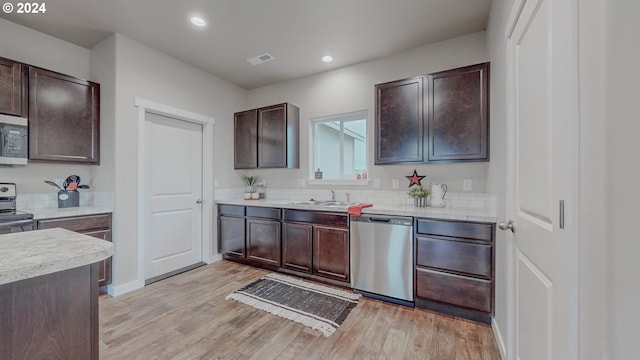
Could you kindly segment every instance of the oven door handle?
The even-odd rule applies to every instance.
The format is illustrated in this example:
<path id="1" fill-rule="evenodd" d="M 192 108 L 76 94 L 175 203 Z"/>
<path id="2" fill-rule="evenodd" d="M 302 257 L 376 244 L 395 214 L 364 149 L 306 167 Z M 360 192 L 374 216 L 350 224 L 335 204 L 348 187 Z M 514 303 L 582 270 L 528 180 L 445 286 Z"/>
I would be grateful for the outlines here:
<path id="1" fill-rule="evenodd" d="M 31 225 L 33 224 L 33 220 L 18 220 L 20 221 L 16 221 L 0 223 L 0 227 L 16 226 L 25 225 Z"/>

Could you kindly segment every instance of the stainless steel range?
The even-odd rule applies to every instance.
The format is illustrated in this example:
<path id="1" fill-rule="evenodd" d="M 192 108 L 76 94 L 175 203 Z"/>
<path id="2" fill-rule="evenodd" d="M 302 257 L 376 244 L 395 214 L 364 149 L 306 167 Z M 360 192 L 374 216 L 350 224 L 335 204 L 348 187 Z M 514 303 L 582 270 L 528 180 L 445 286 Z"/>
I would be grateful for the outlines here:
<path id="1" fill-rule="evenodd" d="M 0 234 L 5 234 L 26 231 L 33 230 L 33 214 L 22 212 L 16 210 L 16 183 L 0 183 Z"/>

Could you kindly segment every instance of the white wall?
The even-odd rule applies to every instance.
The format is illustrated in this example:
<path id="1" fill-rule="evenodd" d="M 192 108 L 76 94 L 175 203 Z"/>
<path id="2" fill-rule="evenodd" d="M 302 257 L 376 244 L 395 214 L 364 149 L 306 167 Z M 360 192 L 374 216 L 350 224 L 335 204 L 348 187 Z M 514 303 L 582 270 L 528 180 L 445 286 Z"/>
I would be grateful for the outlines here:
<path id="1" fill-rule="evenodd" d="M 0 18 L 0 57 L 7 58 L 81 78 L 90 80 L 90 52 L 86 49 Z M 74 174 L 80 176 L 83 183 L 90 185 L 94 190 L 101 191 L 105 189 L 94 188 L 93 173 L 95 166 L 71 164 L 29 162 L 26 167 L 0 168 L 0 182 L 13 182 L 17 184 L 19 194 L 53 192 L 57 191 L 51 186 L 44 184 L 44 180 L 64 179 L 68 176 Z"/>
<path id="2" fill-rule="evenodd" d="M 101 84 L 100 105 L 100 117 L 101 121 L 100 128 L 100 166 L 94 167 L 94 182 L 96 187 L 105 191 L 113 192 L 114 188 L 115 174 L 115 164 L 114 160 L 116 142 L 115 141 L 115 97 L 116 85 L 115 52 L 115 35 L 112 35 L 91 49 L 90 60 L 90 70 L 92 79 Z"/>
<path id="3" fill-rule="evenodd" d="M 506 91 L 507 85 L 506 48 L 504 33 L 509 14 L 514 0 L 493 0 L 487 32 L 487 46 L 491 63 L 491 76 L 490 80 L 491 92 L 490 116 L 491 126 L 491 160 L 487 174 L 487 192 L 496 196 L 496 213 L 498 221 L 506 218 L 506 161 L 507 138 L 506 129 Z M 509 322 L 507 311 L 508 302 L 507 281 L 508 239 L 503 231 L 496 231 L 495 270 L 496 281 L 495 286 L 495 310 L 493 326 L 496 330 L 496 338 L 502 353 L 507 350 L 507 337 Z"/>
<path id="4" fill-rule="evenodd" d="M 596 188 L 592 191 L 606 190 L 602 203 L 593 206 L 605 206 L 608 226 L 605 237 L 608 273 L 605 281 L 608 286 L 601 289 L 608 298 L 607 315 L 608 325 L 605 330 L 607 336 L 606 344 L 609 360 L 638 358 L 638 322 L 640 318 L 640 309 L 638 305 L 640 297 L 640 243 L 638 233 L 638 209 L 640 198 L 638 187 L 640 176 L 640 163 L 638 157 L 640 153 L 640 122 L 638 118 L 640 111 L 640 73 L 637 68 L 640 61 L 640 44 L 637 39 L 640 32 L 640 1 L 620 1 L 608 0 L 604 14 L 599 15 L 606 20 L 606 48 L 604 48 L 606 69 L 604 75 L 607 87 L 600 93 L 606 97 L 606 109 L 604 121 L 607 130 L 606 151 L 607 166 L 603 176 L 608 180 L 605 188 Z"/>
<path id="5" fill-rule="evenodd" d="M 246 107 L 246 91 L 238 87 L 123 36 L 115 34 L 115 107 L 114 144 L 104 144 L 114 149 L 114 184 L 115 198 L 114 221 L 114 239 L 115 247 L 113 281 L 115 288 L 136 281 L 138 261 L 137 216 L 137 149 L 138 143 L 137 120 L 137 108 L 133 105 L 136 97 L 215 118 L 214 135 L 214 177 L 221 179 L 221 187 L 230 182 L 228 169 L 233 169 L 233 112 Z M 215 244 L 215 221 L 211 241 L 213 253 L 217 251 Z"/>
<path id="6" fill-rule="evenodd" d="M 368 110 L 369 122 L 368 136 L 369 178 L 381 178 L 382 189 L 391 189 L 392 179 L 400 179 L 401 189 L 408 185 L 404 176 L 412 173 L 415 168 L 422 175 L 427 175 L 427 181 L 443 182 L 448 185 L 450 191 L 462 192 L 462 179 L 473 179 L 473 192 L 484 192 L 488 163 L 447 164 L 431 165 L 399 165 L 373 166 L 374 148 L 373 140 L 374 100 L 374 85 L 380 83 L 488 61 L 484 32 L 479 32 L 428 45 L 379 59 L 329 71 L 313 76 L 255 89 L 249 92 L 249 108 L 253 108 L 283 102 L 290 102 L 300 108 L 300 169 L 282 170 L 256 170 L 237 172 L 236 188 L 240 186 L 240 174 L 249 173 L 255 174 L 267 179 L 268 187 L 288 188 L 296 186 L 296 178 L 310 178 L 309 157 L 309 119 L 362 110 Z"/>

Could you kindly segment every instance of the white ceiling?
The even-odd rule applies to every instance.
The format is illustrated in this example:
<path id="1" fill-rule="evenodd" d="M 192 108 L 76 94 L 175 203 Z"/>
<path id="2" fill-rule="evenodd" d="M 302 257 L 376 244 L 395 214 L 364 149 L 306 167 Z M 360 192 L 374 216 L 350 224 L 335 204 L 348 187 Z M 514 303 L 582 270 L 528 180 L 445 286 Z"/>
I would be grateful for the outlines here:
<path id="1" fill-rule="evenodd" d="M 1 17 L 90 49 L 113 32 L 119 33 L 247 89 L 251 89 L 373 59 L 426 44 L 486 29 L 491 0 L 185 0 L 56 0 L 46 2 L 46 14 L 7 14 L 0 12 Z M 199 14 L 210 23 L 203 29 L 197 29 L 188 22 L 190 14 Z M 255 66 L 245 60 L 265 53 L 275 56 L 274 60 Z M 328 54 L 335 58 L 329 65 L 322 62 L 321 57 Z"/>

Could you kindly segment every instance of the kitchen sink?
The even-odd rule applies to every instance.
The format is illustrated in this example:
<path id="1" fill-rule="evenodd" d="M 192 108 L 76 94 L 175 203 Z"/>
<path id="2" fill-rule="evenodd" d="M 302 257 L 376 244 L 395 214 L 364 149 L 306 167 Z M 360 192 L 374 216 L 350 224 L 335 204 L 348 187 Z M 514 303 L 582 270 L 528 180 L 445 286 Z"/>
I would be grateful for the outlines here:
<path id="1" fill-rule="evenodd" d="M 297 201 L 289 202 L 289 204 L 294 205 L 321 205 L 327 201 L 306 200 L 308 201 Z"/>
<path id="2" fill-rule="evenodd" d="M 308 200 L 304 201 L 297 201 L 289 202 L 289 204 L 294 205 L 302 205 L 317 206 L 338 207 L 342 207 L 351 205 L 354 203 L 339 201 L 334 201 L 328 200 L 330 201 L 314 200 Z"/>

